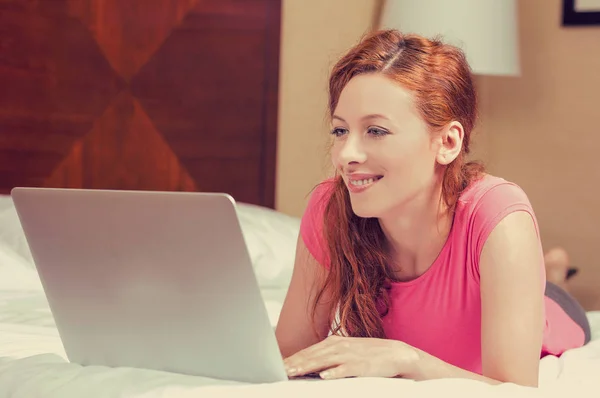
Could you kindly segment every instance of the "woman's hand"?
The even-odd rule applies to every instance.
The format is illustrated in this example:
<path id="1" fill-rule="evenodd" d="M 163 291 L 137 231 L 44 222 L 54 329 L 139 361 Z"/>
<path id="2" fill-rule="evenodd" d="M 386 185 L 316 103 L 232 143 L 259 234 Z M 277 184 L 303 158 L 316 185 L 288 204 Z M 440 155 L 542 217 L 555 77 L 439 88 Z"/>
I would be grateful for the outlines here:
<path id="1" fill-rule="evenodd" d="M 284 360 L 289 377 L 296 377 L 318 372 L 321 378 L 332 379 L 350 377 L 394 377 L 406 375 L 411 372 L 419 357 L 418 351 L 409 345 L 396 340 L 369 338 L 358 338 L 331 336 L 324 340 L 296 353 Z"/>

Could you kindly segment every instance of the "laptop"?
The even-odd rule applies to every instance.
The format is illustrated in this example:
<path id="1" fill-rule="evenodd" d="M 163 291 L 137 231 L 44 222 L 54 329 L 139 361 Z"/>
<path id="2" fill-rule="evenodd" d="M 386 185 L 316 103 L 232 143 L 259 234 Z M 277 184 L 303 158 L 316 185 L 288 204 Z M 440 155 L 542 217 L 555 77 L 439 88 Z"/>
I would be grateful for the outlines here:
<path id="1" fill-rule="evenodd" d="M 266 383 L 288 380 L 281 354 L 256 279 L 237 215 L 234 198 L 226 194 L 215 193 L 163 192 L 38 188 L 18 188 L 12 190 L 11 194 L 69 361 L 78 364 L 141 368 L 250 383 Z"/>

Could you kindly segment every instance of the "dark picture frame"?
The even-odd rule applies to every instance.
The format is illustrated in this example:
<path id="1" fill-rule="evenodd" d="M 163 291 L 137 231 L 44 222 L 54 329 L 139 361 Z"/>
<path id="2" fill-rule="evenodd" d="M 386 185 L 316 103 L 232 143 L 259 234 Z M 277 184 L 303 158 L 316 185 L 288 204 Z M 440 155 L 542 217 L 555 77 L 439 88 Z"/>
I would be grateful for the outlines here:
<path id="1" fill-rule="evenodd" d="M 594 26 L 592 25 L 600 26 L 600 11 L 588 12 L 580 12 L 575 9 L 575 0 L 563 0 L 563 6 L 562 25 L 565 26 Z"/>

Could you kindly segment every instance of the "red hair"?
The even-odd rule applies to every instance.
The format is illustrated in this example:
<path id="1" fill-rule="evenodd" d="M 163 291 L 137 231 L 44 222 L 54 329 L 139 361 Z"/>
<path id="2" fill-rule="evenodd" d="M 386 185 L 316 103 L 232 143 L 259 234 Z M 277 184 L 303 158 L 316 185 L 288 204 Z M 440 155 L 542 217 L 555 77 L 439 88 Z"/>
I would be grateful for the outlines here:
<path id="1" fill-rule="evenodd" d="M 435 39 L 429 39 L 414 35 L 404 35 L 394 29 L 371 33 L 337 62 L 332 71 L 329 82 L 329 112 L 332 117 L 343 88 L 356 75 L 368 73 L 380 73 L 414 93 L 416 108 L 433 133 L 453 121 L 459 121 L 465 129 L 461 152 L 453 162 L 445 167 L 442 184 L 442 198 L 447 206 L 452 210 L 460 194 L 472 180 L 483 172 L 483 166 L 474 162 L 466 162 L 466 156 L 469 152 L 471 135 L 477 116 L 477 99 L 470 68 L 462 51 Z M 331 302 L 329 318 L 332 333 L 361 337 L 385 337 L 381 320 L 388 308 L 387 289 L 392 278 L 388 270 L 388 242 L 376 218 L 360 218 L 353 213 L 348 191 L 342 179 L 338 176 L 324 210 L 323 229 L 330 260 L 329 271 L 324 284 L 318 292 L 313 308 L 313 316 L 327 289 Z"/>

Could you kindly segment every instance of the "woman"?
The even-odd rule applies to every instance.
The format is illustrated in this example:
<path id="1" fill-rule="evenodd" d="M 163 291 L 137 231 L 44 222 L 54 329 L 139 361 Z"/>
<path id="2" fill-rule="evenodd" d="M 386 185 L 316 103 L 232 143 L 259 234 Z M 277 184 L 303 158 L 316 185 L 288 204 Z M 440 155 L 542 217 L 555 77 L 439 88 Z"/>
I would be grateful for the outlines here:
<path id="1" fill-rule="evenodd" d="M 320 184 L 312 194 L 303 218 L 294 273 L 275 333 L 291 377 L 317 373 L 323 378 L 366 376 L 402 377 L 420 380 L 448 377 L 470 378 L 492 383 L 509 382 L 536 387 L 540 355 L 558 354 L 584 344 L 590 327 L 570 314 L 569 308 L 581 309 L 561 290 L 552 289 L 553 298 L 546 294 L 544 260 L 536 219 L 526 195 L 514 184 L 486 174 L 480 165 L 466 161 L 477 110 L 475 89 L 465 56 L 457 49 L 440 42 L 393 31 L 379 31 L 367 37 L 336 64 L 330 77 L 331 157 L 337 176 Z"/>

